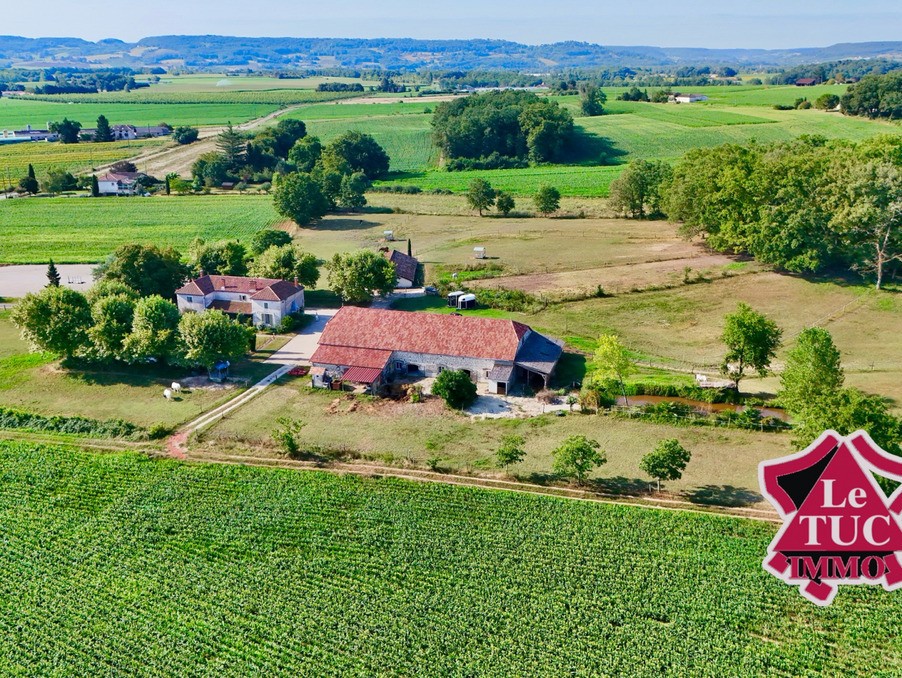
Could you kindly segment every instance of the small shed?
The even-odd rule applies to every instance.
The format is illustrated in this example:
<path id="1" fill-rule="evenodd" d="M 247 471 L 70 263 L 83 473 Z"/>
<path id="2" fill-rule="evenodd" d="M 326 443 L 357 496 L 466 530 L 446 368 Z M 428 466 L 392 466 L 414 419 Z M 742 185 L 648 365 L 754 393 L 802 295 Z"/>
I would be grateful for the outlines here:
<path id="1" fill-rule="evenodd" d="M 212 382 L 221 383 L 228 379 L 229 375 L 230 362 L 226 360 L 219 360 L 209 369 L 209 377 Z"/>
<path id="2" fill-rule="evenodd" d="M 486 248 L 481 246 L 477 247 L 474 247 L 474 258 L 479 259 L 486 259 Z"/>
<path id="3" fill-rule="evenodd" d="M 385 240 L 389 241 L 393 241 L 395 240 L 393 230 L 387 230 L 383 231 L 383 236 Z"/>
<path id="4" fill-rule="evenodd" d="M 466 294 L 462 291 L 455 291 L 447 294 L 448 306 L 454 308 L 458 308 L 458 299 Z"/>
<path id="5" fill-rule="evenodd" d="M 471 293 L 469 294 L 464 294 L 459 297 L 457 301 L 457 309 L 472 309 L 476 308 L 476 295 Z"/>

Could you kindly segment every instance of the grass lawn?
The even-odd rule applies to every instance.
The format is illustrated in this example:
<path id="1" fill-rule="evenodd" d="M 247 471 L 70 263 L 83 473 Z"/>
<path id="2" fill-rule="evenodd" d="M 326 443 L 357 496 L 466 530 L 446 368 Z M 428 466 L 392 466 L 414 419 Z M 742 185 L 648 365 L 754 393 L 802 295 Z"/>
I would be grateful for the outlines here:
<path id="1" fill-rule="evenodd" d="M 29 162 L 33 165 L 39 181 L 45 179 L 49 168 L 69 171 L 75 174 L 120 160 L 133 157 L 140 152 L 161 147 L 171 142 L 167 139 L 143 139 L 134 141 L 120 141 L 104 143 L 89 143 L 69 144 L 34 142 L 36 143 L 0 144 L 0 185 L 18 184 L 18 180 L 26 175 Z"/>
<path id="2" fill-rule="evenodd" d="M 82 416 L 97 419 L 123 419 L 145 427 L 158 423 L 176 425 L 190 420 L 236 394 L 235 385 L 227 389 L 215 388 L 190 389 L 177 400 L 170 402 L 163 398 L 162 391 L 173 381 L 183 380 L 189 374 L 180 368 L 150 370 L 137 367 L 118 366 L 107 369 L 79 370 L 63 370 L 52 355 L 31 352 L 9 319 L 9 311 L 0 311 L 0 406 L 11 407 L 45 415 Z M 232 368 L 234 377 L 253 383 L 273 371 L 273 367 L 260 364 L 271 354 L 272 345 L 264 347 L 262 351 Z M 236 386 L 241 387 L 247 382 L 241 381 Z"/>
<path id="3" fill-rule="evenodd" d="M 4 443 L 0 444 L 0 515 L 5 529 L 0 567 L 14 575 L 0 579 L 0 624 L 9 628 L 0 657 L 0 672 L 103 674 L 116 670 L 135 675 L 249 674 L 374 675 L 707 675 L 898 674 L 902 668 L 902 648 L 897 633 L 900 597 L 871 586 L 844 587 L 830 608 L 817 608 L 760 568 L 775 526 L 740 519 L 587 503 L 479 489 L 294 471 L 152 460 L 130 453 L 95 455 L 64 448 Z"/>
<path id="4" fill-rule="evenodd" d="M 1 201 L 0 206 L 0 263 L 39 263 L 51 258 L 60 263 L 88 263 L 101 261 L 119 245 L 134 242 L 176 247 L 184 253 L 195 236 L 211 241 L 230 239 L 247 241 L 254 232 L 279 221 L 269 196 L 218 195 L 214 196 L 182 196 L 143 198 L 136 197 L 92 199 L 67 197 Z"/>
<path id="5" fill-rule="evenodd" d="M 494 454 L 504 434 L 518 433 L 526 438 L 526 460 L 510 468 L 512 473 L 527 479 L 540 478 L 552 472 L 552 451 L 569 435 L 583 434 L 600 441 L 609 461 L 595 474 L 599 488 L 617 491 L 647 489 L 649 481 L 638 468 L 639 460 L 663 438 L 676 437 L 694 454 L 682 480 L 667 484 L 667 488 L 699 501 L 709 501 L 713 496 L 725 502 L 754 503 L 760 500 L 757 488 L 757 462 L 775 457 L 792 451 L 788 435 L 699 427 L 678 427 L 617 419 L 610 416 L 572 414 L 566 417 L 546 416 L 530 419 L 474 420 L 446 409 L 439 399 L 413 404 L 384 400 L 372 402 L 309 388 L 309 378 L 303 377 L 282 382 L 237 410 L 203 434 L 201 444 L 192 448 L 192 456 L 216 455 L 234 448 L 240 453 L 272 457 L 280 454 L 270 436 L 282 416 L 303 421 L 302 444 L 310 448 L 351 452 L 383 462 L 424 466 L 429 459 L 436 459 L 442 468 L 495 470 Z"/>

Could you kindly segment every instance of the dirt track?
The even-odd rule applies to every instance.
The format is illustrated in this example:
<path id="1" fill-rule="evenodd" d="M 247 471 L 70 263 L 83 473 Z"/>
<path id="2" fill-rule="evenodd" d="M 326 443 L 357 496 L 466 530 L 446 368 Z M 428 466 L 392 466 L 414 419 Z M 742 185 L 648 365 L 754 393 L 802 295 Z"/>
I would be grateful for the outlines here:
<path id="1" fill-rule="evenodd" d="M 202 155 L 216 150 L 216 137 L 224 128 L 220 126 L 200 128 L 199 139 L 194 143 L 182 146 L 176 145 L 169 145 L 161 149 L 153 148 L 128 159 L 138 166 L 139 170 L 160 179 L 171 173 L 176 173 L 184 177 L 189 176 L 193 164 Z M 238 130 L 249 131 L 262 126 L 287 112 L 300 108 L 304 104 L 299 104 L 280 109 L 264 116 L 235 126 Z M 110 165 L 98 168 L 99 173 L 108 170 Z"/>

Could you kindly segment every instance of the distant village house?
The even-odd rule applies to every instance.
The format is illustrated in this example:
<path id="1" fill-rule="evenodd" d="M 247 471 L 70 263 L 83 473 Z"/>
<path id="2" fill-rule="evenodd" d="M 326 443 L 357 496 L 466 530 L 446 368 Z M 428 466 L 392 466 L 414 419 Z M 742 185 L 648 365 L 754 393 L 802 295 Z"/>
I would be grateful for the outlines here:
<path id="1" fill-rule="evenodd" d="M 669 101 L 673 103 L 691 103 L 708 100 L 708 96 L 701 94 L 691 94 L 675 93 L 669 96 Z"/>
<path id="2" fill-rule="evenodd" d="M 128 196 L 136 194 L 142 189 L 138 180 L 145 175 L 138 172 L 110 172 L 98 178 L 98 191 L 100 195 L 105 196 L 115 195 L 116 196 Z"/>

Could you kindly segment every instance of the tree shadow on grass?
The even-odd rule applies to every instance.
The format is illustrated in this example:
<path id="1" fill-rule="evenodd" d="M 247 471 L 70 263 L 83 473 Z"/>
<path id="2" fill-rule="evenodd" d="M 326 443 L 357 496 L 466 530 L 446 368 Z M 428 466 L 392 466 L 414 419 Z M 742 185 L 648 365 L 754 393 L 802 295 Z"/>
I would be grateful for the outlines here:
<path id="1" fill-rule="evenodd" d="M 322 219 L 309 227 L 313 230 L 320 231 L 352 231 L 369 229 L 382 227 L 383 223 L 378 220 L 366 217 L 365 215 L 346 215 L 341 217 L 335 218 Z"/>
<path id="2" fill-rule="evenodd" d="M 616 165 L 622 163 L 622 158 L 627 155 L 627 151 L 616 147 L 615 142 L 609 138 L 590 133 L 577 127 L 574 132 L 574 136 L 571 142 L 566 161 L 573 164 L 590 165 Z"/>
<path id="3" fill-rule="evenodd" d="M 704 485 L 684 495 L 692 502 L 698 504 L 737 507 L 747 506 L 762 501 L 763 497 L 758 493 L 745 488 L 728 485 Z"/>
<path id="4" fill-rule="evenodd" d="M 623 476 L 605 478 L 597 478 L 588 480 L 582 485 L 568 484 L 568 488 L 611 495 L 630 495 L 643 494 L 649 492 L 649 484 L 646 480 L 635 478 L 627 478 Z M 542 486 L 552 486 L 570 480 L 553 473 L 534 472 L 524 476 L 517 476 L 519 480 Z"/>

